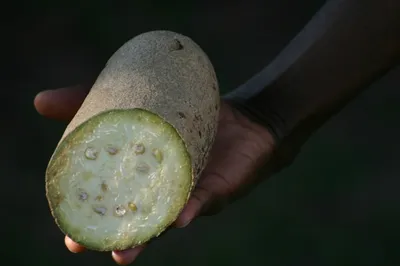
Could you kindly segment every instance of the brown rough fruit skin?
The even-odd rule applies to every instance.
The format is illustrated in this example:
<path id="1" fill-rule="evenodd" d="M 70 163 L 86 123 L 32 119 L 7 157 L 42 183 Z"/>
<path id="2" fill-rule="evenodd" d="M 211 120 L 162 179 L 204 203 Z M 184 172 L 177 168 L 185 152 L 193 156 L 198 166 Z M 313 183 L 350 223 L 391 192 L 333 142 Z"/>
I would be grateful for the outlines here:
<path id="1" fill-rule="evenodd" d="M 200 47 L 189 38 L 178 33 L 167 31 L 151 31 L 137 36 L 126 43 L 114 53 L 107 63 L 75 116 L 66 129 L 60 143 L 72 131 L 78 126 L 95 115 L 105 111 L 138 108 L 144 109 L 156 113 L 175 128 L 184 141 L 191 157 L 193 173 L 193 183 L 195 183 L 207 163 L 208 155 L 216 135 L 220 100 L 218 84 L 214 69 L 208 57 Z"/>

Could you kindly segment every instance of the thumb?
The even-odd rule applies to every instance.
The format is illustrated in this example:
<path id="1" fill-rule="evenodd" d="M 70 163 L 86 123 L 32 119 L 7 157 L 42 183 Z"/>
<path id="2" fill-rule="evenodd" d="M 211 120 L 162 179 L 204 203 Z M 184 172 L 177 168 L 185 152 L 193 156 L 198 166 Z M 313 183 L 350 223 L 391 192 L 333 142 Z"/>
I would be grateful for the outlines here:
<path id="1" fill-rule="evenodd" d="M 175 222 L 175 227 L 179 228 L 183 228 L 189 224 L 197 217 L 201 215 L 208 216 L 213 215 L 219 212 L 228 204 L 229 196 L 228 192 L 225 190 L 223 190 L 213 178 L 204 178 L 202 182 L 198 184 L 192 193 L 190 199 L 178 218 Z M 213 181 L 215 182 L 206 182 L 207 181 Z"/>
<path id="2" fill-rule="evenodd" d="M 200 213 L 208 207 L 212 201 L 214 197 L 213 193 L 206 189 L 198 185 L 192 193 L 190 198 L 188 202 L 176 221 L 175 222 L 175 227 L 180 228 L 186 227 L 195 218 L 200 215 Z"/>
<path id="3" fill-rule="evenodd" d="M 36 95 L 34 101 L 34 105 L 38 113 L 44 116 L 52 119 L 68 121 L 71 120 L 83 102 L 88 93 L 90 89 L 90 85 L 76 85 L 78 86 L 67 87 L 53 90 L 49 90 L 43 91 Z"/>

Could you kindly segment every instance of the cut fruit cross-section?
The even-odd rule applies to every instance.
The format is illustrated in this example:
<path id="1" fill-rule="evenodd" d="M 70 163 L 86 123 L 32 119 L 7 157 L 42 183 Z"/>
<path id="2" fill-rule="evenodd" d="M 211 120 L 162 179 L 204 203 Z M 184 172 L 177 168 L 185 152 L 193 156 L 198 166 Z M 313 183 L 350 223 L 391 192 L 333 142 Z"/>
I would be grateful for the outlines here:
<path id="1" fill-rule="evenodd" d="M 187 200 L 192 186 L 192 170 L 190 158 L 185 145 L 177 131 L 159 116 L 142 109 L 131 109 L 127 110 L 112 110 L 98 114 L 79 126 L 67 136 L 56 150 L 48 167 L 46 177 L 47 196 L 54 217 L 61 230 L 73 240 L 90 249 L 99 251 L 120 250 L 139 245 L 160 234 L 176 219 Z"/>

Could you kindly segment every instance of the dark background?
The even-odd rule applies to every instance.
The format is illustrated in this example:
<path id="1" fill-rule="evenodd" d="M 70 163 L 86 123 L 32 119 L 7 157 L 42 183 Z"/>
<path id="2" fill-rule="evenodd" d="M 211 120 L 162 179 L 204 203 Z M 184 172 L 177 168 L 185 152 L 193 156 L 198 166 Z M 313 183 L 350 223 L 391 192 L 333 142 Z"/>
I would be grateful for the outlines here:
<path id="1" fill-rule="evenodd" d="M 54 1 L 15 2 L 12 10 L 3 7 L 3 14 L 11 16 L 3 21 L 1 78 L 3 82 L 2 107 L 2 150 L 0 160 L 2 169 L 1 204 L 2 265 L 114 265 L 109 253 L 88 253 L 77 255 L 69 253 L 64 246 L 63 237 L 50 216 L 44 190 L 44 172 L 48 161 L 66 125 L 40 117 L 33 108 L 33 97 L 41 90 L 75 84 L 96 75 L 110 55 L 127 40 L 142 32 L 155 29 L 174 30 L 190 36 L 208 53 L 216 69 L 223 93 L 233 89 L 245 81 L 271 61 L 274 57 L 304 25 L 325 1 L 311 0 L 149 1 Z M 400 81 L 400 68 L 393 71 L 376 83 L 327 123 L 311 138 L 292 166 L 259 186 L 251 195 L 229 207 L 218 216 L 199 219 L 186 229 L 174 230 L 148 248 L 137 261 L 135 265 L 272 265 L 276 266 L 309 265 L 400 265 L 400 196 L 398 192 L 400 185 L 399 149 Z"/>

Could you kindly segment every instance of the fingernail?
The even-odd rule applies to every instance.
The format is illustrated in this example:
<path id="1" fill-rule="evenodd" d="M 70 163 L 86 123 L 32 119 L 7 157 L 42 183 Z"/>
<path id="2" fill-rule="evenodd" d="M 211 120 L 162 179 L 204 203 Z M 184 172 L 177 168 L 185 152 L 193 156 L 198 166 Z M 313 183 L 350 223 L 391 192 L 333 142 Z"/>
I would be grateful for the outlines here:
<path id="1" fill-rule="evenodd" d="M 127 250 L 115 251 L 112 252 L 112 256 L 117 263 L 117 264 L 122 265 L 128 265 L 132 263 L 143 249 L 145 247 L 138 247 L 136 248 Z"/>
<path id="2" fill-rule="evenodd" d="M 189 225 L 191 221 L 192 220 L 188 220 L 180 224 L 179 222 L 176 226 L 178 228 L 183 228 Z"/>

